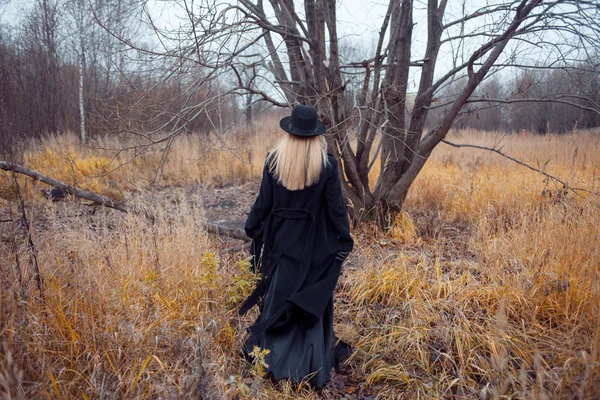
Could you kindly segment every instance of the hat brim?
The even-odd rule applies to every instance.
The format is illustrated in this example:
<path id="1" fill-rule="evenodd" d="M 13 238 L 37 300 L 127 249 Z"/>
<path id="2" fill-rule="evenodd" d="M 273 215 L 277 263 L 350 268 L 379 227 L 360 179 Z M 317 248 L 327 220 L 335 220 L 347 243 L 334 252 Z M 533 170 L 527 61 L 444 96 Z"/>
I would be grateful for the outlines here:
<path id="1" fill-rule="evenodd" d="M 321 122 L 317 120 L 317 127 L 314 131 L 309 131 L 295 128 L 289 124 L 291 116 L 287 116 L 280 120 L 280 125 L 281 129 L 293 135 L 303 137 L 310 137 L 322 135 L 326 132 L 326 126 Z"/>

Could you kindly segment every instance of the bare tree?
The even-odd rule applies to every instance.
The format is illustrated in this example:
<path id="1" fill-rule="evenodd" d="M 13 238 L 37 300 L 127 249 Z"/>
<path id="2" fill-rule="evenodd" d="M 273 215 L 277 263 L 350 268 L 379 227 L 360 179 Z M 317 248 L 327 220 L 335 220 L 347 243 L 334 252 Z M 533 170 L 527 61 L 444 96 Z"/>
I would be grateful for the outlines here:
<path id="1" fill-rule="evenodd" d="M 105 98 L 111 96 L 114 92 L 114 87 L 118 85 L 122 75 L 129 75 L 134 71 L 127 69 L 135 65 L 125 66 L 125 52 L 120 42 L 116 39 L 112 32 L 120 36 L 124 35 L 130 30 L 134 30 L 137 24 L 133 21 L 138 2 L 134 0 L 61 0 L 62 7 L 68 17 L 68 23 L 64 30 L 68 40 L 73 58 L 71 62 L 77 66 L 79 123 L 81 142 L 86 143 L 86 118 L 96 116 L 88 110 L 92 104 L 97 104 L 99 98 Z M 111 32 L 108 32 L 95 22 L 96 17 L 101 18 Z"/>
<path id="2" fill-rule="evenodd" d="M 18 10 L 10 21 L 6 18 L 0 21 L 0 94 L 2 131 L 7 132 L 4 138 L 18 141 L 26 137 L 36 137 L 49 132 L 55 133 L 70 130 L 82 133 L 84 137 L 99 132 L 98 116 L 108 111 L 101 108 L 105 102 L 110 106 L 118 101 L 123 83 L 134 79 L 138 74 L 139 63 L 129 62 L 127 48 L 112 33 L 124 35 L 137 29 L 135 11 L 140 9 L 136 0 L 36 0 L 29 9 Z M 100 16 L 112 32 L 105 30 L 94 21 L 96 16 Z M 4 10 L 3 1 L 0 5 L 0 12 Z"/>
<path id="3" fill-rule="evenodd" d="M 73 20 L 73 29 L 69 30 L 74 33 L 71 37 L 71 45 L 77 57 L 78 73 L 78 103 L 80 123 L 80 139 L 83 144 L 87 142 L 85 117 L 84 78 L 86 64 L 86 60 L 85 56 L 87 51 L 86 38 L 88 37 L 90 24 L 86 18 L 86 11 L 87 1 L 83 0 L 73 0 L 65 4 L 69 14 Z"/>
<path id="4" fill-rule="evenodd" d="M 147 8 L 146 18 L 159 46 L 141 46 L 131 37 L 120 37 L 122 42 L 154 59 L 155 65 L 160 65 L 157 86 L 162 85 L 176 74 L 185 73 L 190 91 L 181 95 L 177 111 L 170 108 L 174 103 L 160 102 L 153 117 L 162 119 L 151 132 L 156 136 L 142 135 L 147 146 L 171 140 L 210 107 L 232 94 L 251 95 L 280 107 L 289 107 L 298 102 L 316 106 L 328 128 L 329 151 L 342 160 L 343 189 L 354 218 L 378 218 L 385 224 L 401 207 L 409 189 L 435 147 L 442 142 L 456 119 L 466 112 L 465 104 L 507 104 L 518 102 L 518 98 L 475 97 L 474 93 L 484 80 L 508 68 L 554 70 L 580 62 L 600 43 L 599 8 L 594 1 L 505 0 L 470 9 L 466 1 L 451 4 L 446 0 L 428 0 L 423 12 L 413 0 L 390 0 L 381 27 L 376 47 L 370 58 L 342 64 L 335 0 L 305 0 L 300 3 L 289 0 L 240 0 L 236 2 L 174 0 L 168 3 L 178 6 L 180 21 L 176 30 L 158 26 Z M 353 106 L 358 112 L 351 113 L 344 101 L 351 74 L 362 77 L 362 92 Z M 556 102 L 600 113 L 597 103 L 583 103 L 555 95 L 551 98 L 533 100 Z M 421 53 L 415 49 L 415 22 L 421 15 L 425 24 L 426 47 Z M 271 78 L 259 74 L 249 85 L 242 72 L 259 66 L 268 70 Z M 453 67 L 444 69 L 439 64 L 440 49 L 453 53 Z M 410 77 L 416 70 L 420 76 L 416 92 L 411 95 L 408 90 Z M 437 98 L 449 84 L 456 88 L 456 95 L 441 101 Z M 444 110 L 424 133 L 430 109 Z M 377 180 L 372 182 L 368 174 L 378 161 L 381 167 Z M 248 50 L 259 44 L 265 49 L 261 53 L 248 56 Z M 208 95 L 198 102 L 191 92 L 206 90 Z M 218 133 L 227 127 L 212 121 Z"/>
<path id="5" fill-rule="evenodd" d="M 31 119 L 31 124 L 37 124 L 32 130 L 41 131 L 41 126 L 45 126 L 48 132 L 56 132 L 64 128 L 60 124 L 60 116 L 64 109 L 62 90 L 60 79 L 60 67 L 59 48 L 61 44 L 61 39 L 59 35 L 60 23 L 59 7 L 57 0 L 36 0 L 32 12 L 26 17 L 21 38 L 21 49 L 25 52 L 24 57 L 29 67 L 22 76 L 18 77 L 21 90 L 29 95 L 30 110 L 34 112 L 22 117 Z"/>

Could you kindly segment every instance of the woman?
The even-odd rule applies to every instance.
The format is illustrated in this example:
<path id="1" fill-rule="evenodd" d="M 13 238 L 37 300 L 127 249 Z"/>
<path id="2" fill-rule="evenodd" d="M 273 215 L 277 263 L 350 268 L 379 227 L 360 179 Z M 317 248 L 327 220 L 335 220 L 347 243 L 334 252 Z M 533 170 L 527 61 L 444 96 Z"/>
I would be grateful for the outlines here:
<path id="1" fill-rule="evenodd" d="M 243 314 L 254 305 L 261 304 L 261 313 L 256 322 L 248 330 L 250 334 L 244 349 L 247 356 L 255 346 L 271 350 L 266 358 L 268 374 L 275 380 L 288 378 L 295 382 L 307 380 L 315 387 L 322 387 L 329 379 L 331 368 L 337 369 L 340 361 L 349 355 L 350 347 L 335 337 L 333 330 L 333 294 L 343 262 L 353 247 L 346 208 L 341 193 L 337 160 L 326 152 L 326 144 L 323 136 L 325 129 L 312 106 L 296 105 L 291 116 L 281 119 L 280 127 L 287 132 L 266 159 L 259 194 L 247 218 L 245 229 L 248 236 L 253 239 L 254 255 L 258 257 L 258 244 L 262 245 L 262 255 L 255 265 L 259 265 L 263 277 L 257 288 L 242 306 L 239 313 Z"/>

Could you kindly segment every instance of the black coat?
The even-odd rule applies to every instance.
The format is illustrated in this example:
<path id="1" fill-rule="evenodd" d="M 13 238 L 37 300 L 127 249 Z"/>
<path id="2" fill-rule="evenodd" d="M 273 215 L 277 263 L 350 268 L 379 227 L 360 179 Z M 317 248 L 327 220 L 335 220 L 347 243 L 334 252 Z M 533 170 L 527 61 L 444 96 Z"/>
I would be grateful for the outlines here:
<path id="1" fill-rule="evenodd" d="M 245 226 L 246 234 L 255 240 L 254 247 L 264 242 L 260 266 L 263 278 L 255 291 L 247 300 L 240 310 L 242 314 L 262 300 L 261 314 L 255 324 L 249 328 L 250 336 L 246 344 L 246 353 L 251 352 L 253 347 L 267 348 L 272 351 L 267 358 L 268 369 L 276 379 L 289 377 L 296 381 L 302 380 L 312 373 L 310 381 L 316 386 L 322 386 L 329 378 L 330 371 L 349 350 L 345 344 L 338 343 L 333 333 L 333 293 L 339 276 L 342 262 L 335 257 L 338 252 L 350 252 L 353 247 L 346 208 L 342 197 L 337 160 L 329 154 L 329 164 L 321 173 L 318 183 L 297 191 L 290 191 L 276 181 L 265 165 L 259 194 L 248 216 Z"/>

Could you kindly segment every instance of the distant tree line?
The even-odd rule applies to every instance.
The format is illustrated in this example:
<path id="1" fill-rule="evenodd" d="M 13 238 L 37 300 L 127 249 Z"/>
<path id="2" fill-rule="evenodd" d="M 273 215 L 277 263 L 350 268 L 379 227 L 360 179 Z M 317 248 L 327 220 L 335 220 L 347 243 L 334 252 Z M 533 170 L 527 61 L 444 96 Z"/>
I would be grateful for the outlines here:
<path id="1" fill-rule="evenodd" d="M 511 76 L 494 76 L 483 83 L 472 95 L 472 103 L 466 105 L 463 116 L 455 122 L 456 129 L 471 128 L 488 131 L 518 132 L 544 134 L 551 133 L 568 133 L 600 127 L 600 114 L 597 110 L 600 103 L 600 57 L 597 56 L 584 64 L 561 68 L 550 71 L 534 69 L 525 70 Z M 436 113 L 432 113 L 431 118 L 436 118 Z M 443 95 L 438 101 L 443 102 Z M 489 99 L 502 101 L 485 101 Z M 573 104 L 581 106 L 576 108 Z"/>
<path id="2" fill-rule="evenodd" d="M 144 3 L 137 0 L 35 0 L 27 15 L 21 17 L 17 28 L 5 24 L 0 26 L 0 145 L 25 137 L 34 138 L 45 134 L 58 133 L 70 130 L 79 134 L 83 127 L 88 135 L 122 133 L 134 126 L 140 131 L 167 130 L 172 127 L 175 113 L 180 111 L 190 99 L 182 97 L 189 89 L 185 75 L 177 75 L 166 81 L 162 79 L 168 71 L 162 70 L 159 64 L 152 62 L 152 54 L 130 50 L 124 38 L 142 34 L 144 28 L 140 23 L 140 15 L 145 12 Z M 204 113 L 186 122 L 184 131 L 209 132 L 218 118 L 234 119 L 239 112 L 233 98 L 224 97 L 218 104 L 212 103 L 203 109 Z M 200 103 L 220 89 L 216 81 L 194 92 L 193 103 Z M 158 118 L 147 118 L 154 115 Z"/>

